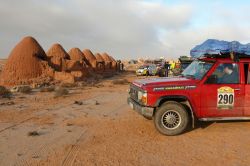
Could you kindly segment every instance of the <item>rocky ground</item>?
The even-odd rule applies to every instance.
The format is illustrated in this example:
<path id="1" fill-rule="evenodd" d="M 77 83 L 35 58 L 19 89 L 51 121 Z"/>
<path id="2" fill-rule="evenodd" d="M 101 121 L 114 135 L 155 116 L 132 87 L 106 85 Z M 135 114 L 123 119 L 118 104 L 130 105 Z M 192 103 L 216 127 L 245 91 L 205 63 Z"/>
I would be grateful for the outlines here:
<path id="1" fill-rule="evenodd" d="M 86 86 L 74 87 L 69 88 L 69 94 L 65 96 L 54 98 L 54 92 L 42 92 L 35 90 L 29 94 L 16 93 L 12 99 L 0 99 L 0 165 L 151 165 L 219 165 L 249 165 L 250 159 L 250 147 L 249 143 L 250 133 L 250 122 L 204 123 L 199 125 L 197 128 L 178 136 L 174 136 L 170 137 L 159 134 L 154 127 L 153 122 L 144 118 L 130 109 L 126 102 L 128 86 L 127 82 L 114 82 L 114 80 L 121 79 L 126 79 L 132 82 L 136 77 L 131 73 L 125 73 L 112 78 L 108 78 L 98 83 Z"/>

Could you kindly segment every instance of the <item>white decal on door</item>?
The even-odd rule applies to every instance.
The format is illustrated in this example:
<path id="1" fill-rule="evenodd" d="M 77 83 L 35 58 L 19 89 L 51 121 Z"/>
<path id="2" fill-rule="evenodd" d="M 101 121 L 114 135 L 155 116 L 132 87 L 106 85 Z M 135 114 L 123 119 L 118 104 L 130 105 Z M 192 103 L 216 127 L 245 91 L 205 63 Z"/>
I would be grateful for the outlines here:
<path id="1" fill-rule="evenodd" d="M 222 87 L 217 90 L 217 108 L 222 109 L 232 109 L 234 106 L 234 89 L 233 89 L 230 87 Z"/>

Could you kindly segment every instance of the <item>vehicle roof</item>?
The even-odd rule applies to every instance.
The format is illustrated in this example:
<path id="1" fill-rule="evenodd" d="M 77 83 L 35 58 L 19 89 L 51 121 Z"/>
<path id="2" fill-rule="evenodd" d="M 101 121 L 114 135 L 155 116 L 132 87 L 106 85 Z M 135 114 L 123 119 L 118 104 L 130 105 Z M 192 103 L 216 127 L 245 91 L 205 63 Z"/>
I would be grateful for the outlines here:
<path id="1" fill-rule="evenodd" d="M 193 62 L 193 58 L 192 60 L 180 60 L 181 63 L 189 63 Z"/>
<path id="2" fill-rule="evenodd" d="M 202 58 L 198 58 L 198 59 L 206 61 L 210 61 L 217 62 L 215 61 L 224 62 L 234 62 L 234 60 L 229 57 L 204 57 Z M 243 58 L 239 58 L 239 62 L 250 62 L 250 56 L 249 58 L 245 57 Z"/>

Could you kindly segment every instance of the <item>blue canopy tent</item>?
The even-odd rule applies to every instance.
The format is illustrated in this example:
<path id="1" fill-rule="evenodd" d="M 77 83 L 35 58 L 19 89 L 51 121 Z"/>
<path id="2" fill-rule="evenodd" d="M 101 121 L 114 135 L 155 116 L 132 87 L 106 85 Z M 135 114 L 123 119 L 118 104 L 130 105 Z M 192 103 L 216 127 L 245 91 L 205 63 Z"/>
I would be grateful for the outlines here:
<path id="1" fill-rule="evenodd" d="M 231 42 L 213 39 L 208 39 L 203 43 L 194 47 L 195 48 L 191 49 L 190 54 L 193 58 L 199 58 L 204 56 L 215 55 L 219 55 L 217 56 L 228 54 L 232 52 L 236 54 L 247 56 L 249 56 L 250 58 L 250 43 L 246 44 L 241 44 L 241 43 L 237 41 L 233 41 Z"/>

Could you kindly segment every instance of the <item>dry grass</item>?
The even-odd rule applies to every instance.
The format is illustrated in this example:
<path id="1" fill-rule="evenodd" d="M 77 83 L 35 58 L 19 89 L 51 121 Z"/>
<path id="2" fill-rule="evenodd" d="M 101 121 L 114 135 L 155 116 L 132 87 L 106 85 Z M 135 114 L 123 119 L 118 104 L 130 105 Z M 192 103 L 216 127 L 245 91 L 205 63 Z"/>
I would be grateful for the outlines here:
<path id="1" fill-rule="evenodd" d="M 30 86 L 26 85 L 27 86 L 22 86 L 18 87 L 18 92 L 24 93 L 27 94 L 31 93 L 32 89 Z"/>
<path id="2" fill-rule="evenodd" d="M 115 84 L 120 85 L 129 84 L 129 81 L 126 79 L 116 79 L 118 80 L 113 80 L 112 83 Z"/>
<path id="3" fill-rule="evenodd" d="M 0 86 L 0 97 L 5 97 L 3 98 L 7 97 L 10 97 L 11 93 L 8 89 L 3 86 Z"/>
<path id="4" fill-rule="evenodd" d="M 83 105 L 83 102 L 81 101 L 75 101 L 74 104 L 81 105 Z"/>
<path id="5" fill-rule="evenodd" d="M 42 87 L 40 90 L 40 92 L 50 92 L 55 91 L 55 87 L 54 86 L 51 86 L 47 87 Z"/>
<path id="6" fill-rule="evenodd" d="M 0 105 L 7 105 L 8 106 L 16 104 L 12 101 L 8 101 L 10 102 L 6 102 L 0 103 Z"/>
<path id="7" fill-rule="evenodd" d="M 40 134 L 36 131 L 30 131 L 30 133 L 29 131 L 27 135 L 30 136 L 39 136 Z"/>
<path id="8" fill-rule="evenodd" d="M 61 85 L 59 86 L 66 88 L 71 88 L 79 86 L 76 84 L 78 83 L 61 83 Z"/>
<path id="9" fill-rule="evenodd" d="M 56 89 L 55 92 L 55 96 L 53 97 L 59 97 L 64 96 L 69 94 L 69 92 L 66 88 L 60 87 Z"/>

